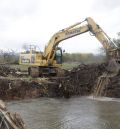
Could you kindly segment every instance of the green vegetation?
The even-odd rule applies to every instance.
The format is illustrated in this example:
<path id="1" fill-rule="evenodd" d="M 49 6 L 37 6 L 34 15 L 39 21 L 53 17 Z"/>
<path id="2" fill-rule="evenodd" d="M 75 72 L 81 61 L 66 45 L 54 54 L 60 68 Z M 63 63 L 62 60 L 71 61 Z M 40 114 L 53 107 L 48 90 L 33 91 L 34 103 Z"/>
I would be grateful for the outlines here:
<path id="1" fill-rule="evenodd" d="M 64 53 L 63 56 L 63 62 L 76 62 L 89 64 L 90 63 L 98 63 L 103 62 L 103 61 L 105 58 L 105 56 L 100 54 L 99 55 L 95 55 L 91 53 Z"/>
<path id="2" fill-rule="evenodd" d="M 0 63 L 2 64 L 6 63 L 13 64 L 18 64 L 19 56 L 19 54 L 12 50 L 5 51 L 1 50 L 0 51 Z"/>
<path id="3" fill-rule="evenodd" d="M 100 55 L 95 55 L 90 53 L 84 54 L 86 53 L 64 53 L 63 56 L 63 63 L 62 68 L 65 69 L 72 69 L 72 68 L 77 66 L 82 63 L 86 64 L 93 63 L 99 63 L 103 62 L 103 61 L 105 57 L 106 56 Z M 3 64 L 8 64 L 10 67 L 20 69 L 23 71 L 27 71 L 28 67 L 29 66 L 23 65 L 18 65 L 19 59 L 19 54 L 13 51 L 9 52 L 11 51 L 5 52 L 1 51 L 0 56 L 0 63 Z"/>
<path id="4" fill-rule="evenodd" d="M 101 54 L 95 55 L 91 53 L 63 53 L 63 63 L 62 68 L 67 69 L 72 69 L 72 68 L 77 66 L 82 63 L 86 64 L 95 63 L 100 63 L 104 61 L 105 59 L 105 52 L 103 48 L 101 48 L 99 49 L 100 53 Z M 18 65 L 19 59 L 19 53 L 14 52 L 16 51 L 10 50 L 6 51 L 0 50 L 0 64 L 4 64 L 9 63 L 7 64 L 14 68 L 19 68 L 23 71 L 26 71 L 28 67 L 29 66 L 22 65 Z M 117 35 L 117 38 L 114 38 L 113 40 L 119 48 L 120 46 L 120 31 Z M 12 64 L 14 65 L 11 65 Z"/>
<path id="5" fill-rule="evenodd" d="M 63 69 L 70 70 L 74 67 L 76 67 L 81 64 L 78 62 L 70 62 L 72 63 L 65 62 L 67 63 L 63 63 L 62 66 Z"/>
<path id="6" fill-rule="evenodd" d="M 63 56 L 63 61 L 62 68 L 64 69 L 68 69 L 66 70 L 71 69 L 74 67 L 76 67 L 81 64 L 87 64 L 96 63 L 100 63 L 104 62 L 105 58 L 105 55 L 96 55 L 89 53 L 84 54 L 86 53 L 64 53 Z"/>

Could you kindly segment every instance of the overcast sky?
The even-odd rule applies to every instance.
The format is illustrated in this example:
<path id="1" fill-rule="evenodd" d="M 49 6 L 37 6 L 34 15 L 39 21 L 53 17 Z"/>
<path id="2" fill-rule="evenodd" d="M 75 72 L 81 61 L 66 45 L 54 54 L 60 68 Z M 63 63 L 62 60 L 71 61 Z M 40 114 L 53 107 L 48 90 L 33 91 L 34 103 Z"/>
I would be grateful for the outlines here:
<path id="1" fill-rule="evenodd" d="M 39 46 L 42 51 L 53 34 L 58 31 L 71 25 L 84 20 L 87 17 L 92 17 L 102 28 L 111 38 L 115 37 L 117 32 L 120 32 L 120 19 L 119 15 L 120 11 L 120 0 L 0 0 L 0 48 L 7 48 L 9 49 L 20 50 L 23 44 L 27 43 L 28 44 L 35 44 Z M 95 37 L 89 35 L 89 33 L 86 33 L 64 41 L 60 43 L 59 47 L 60 46 L 68 52 L 91 52 L 96 53 L 98 49 L 101 45 L 97 40 Z"/>

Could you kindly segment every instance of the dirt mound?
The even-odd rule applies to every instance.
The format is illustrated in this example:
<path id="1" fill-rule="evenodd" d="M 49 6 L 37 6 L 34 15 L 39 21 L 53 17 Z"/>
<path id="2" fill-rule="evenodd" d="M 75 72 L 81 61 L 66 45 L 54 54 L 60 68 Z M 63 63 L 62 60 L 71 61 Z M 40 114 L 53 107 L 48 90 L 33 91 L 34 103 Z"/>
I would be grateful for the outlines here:
<path id="1" fill-rule="evenodd" d="M 15 69 L 8 67 L 10 66 L 0 65 L 0 76 L 6 77 L 10 75 L 15 76 L 18 74 L 16 72 L 19 70 Z"/>
<path id="2" fill-rule="evenodd" d="M 15 69 L 11 69 L 8 67 L 0 67 L 1 71 L 0 70 L 0 75 L 2 76 L 0 79 L 0 95 L 1 99 L 8 99 L 6 100 L 19 99 L 31 98 L 44 97 L 42 96 L 49 97 L 69 97 L 75 95 L 81 96 L 93 94 L 95 88 L 98 81 L 98 78 L 106 71 L 106 67 L 107 65 L 103 63 L 104 64 L 94 64 L 88 65 L 82 64 L 75 68 L 74 68 L 70 71 L 65 72 L 64 76 L 60 77 L 52 77 L 47 79 L 47 81 L 43 82 L 41 82 L 36 79 L 29 80 L 27 76 L 26 80 L 22 79 L 24 78 L 14 78 L 14 76 L 19 76 L 15 74 L 17 73 Z M 101 94 L 102 96 L 115 97 L 120 97 L 120 93 L 119 95 L 120 89 L 120 75 L 116 75 L 118 76 L 110 77 L 108 80 L 109 83 L 104 87 L 103 86 Z M 9 74 L 13 76 L 12 78 L 6 77 L 10 75 Z"/>
<path id="3" fill-rule="evenodd" d="M 120 75 L 113 77 L 109 77 L 109 83 L 108 84 L 104 89 L 102 93 L 102 97 L 103 96 L 111 97 L 120 98 Z"/>
<path id="4" fill-rule="evenodd" d="M 55 82 L 51 83 L 53 82 L 43 82 L 41 83 L 37 81 L 27 81 L 19 79 L 14 79 L 0 78 L 0 98 L 4 100 L 12 100 L 19 99 L 32 98 L 45 97 L 43 96 L 48 97 L 55 97 L 60 96 L 59 93 L 60 93 L 59 90 L 59 84 Z"/>
<path id="5" fill-rule="evenodd" d="M 93 64 L 89 65 L 81 64 L 83 65 L 79 65 L 78 67 L 72 69 L 69 74 L 69 78 L 67 79 L 63 79 L 61 80 L 61 84 L 64 88 L 64 93 L 66 90 L 67 95 L 69 91 L 69 95 L 87 95 L 91 94 L 95 83 L 97 79 L 103 72 L 104 71 L 106 70 L 106 64 Z"/>
<path id="6" fill-rule="evenodd" d="M 99 78 L 105 74 L 106 72 L 108 76 L 107 76 L 103 78 L 103 82 L 100 84 L 104 83 L 104 85 L 101 85 L 101 88 L 100 95 L 103 96 L 111 97 L 120 98 L 120 74 L 114 75 L 108 74 L 107 68 L 107 64 L 103 64 L 105 63 L 101 64 L 97 64 L 85 65 L 84 64 L 77 66 L 79 67 L 74 68 L 70 71 L 69 76 L 67 79 L 62 79 L 60 82 L 63 87 L 63 91 L 64 95 L 69 96 L 67 97 L 74 95 L 79 95 L 81 96 L 93 94 L 96 88 Z"/>

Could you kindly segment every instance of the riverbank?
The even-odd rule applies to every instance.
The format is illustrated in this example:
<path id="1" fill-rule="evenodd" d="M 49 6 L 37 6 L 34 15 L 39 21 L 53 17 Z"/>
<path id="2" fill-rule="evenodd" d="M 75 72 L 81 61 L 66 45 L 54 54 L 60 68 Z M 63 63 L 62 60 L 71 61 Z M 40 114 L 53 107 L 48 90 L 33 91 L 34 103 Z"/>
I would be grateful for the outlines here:
<path id="1" fill-rule="evenodd" d="M 72 96 L 84 96 L 94 94 L 99 77 L 103 75 L 103 74 L 106 70 L 106 64 L 96 64 L 86 65 L 82 64 L 77 67 L 73 68 L 71 71 L 67 71 L 67 72 L 68 73 L 61 77 L 38 78 L 32 78 L 25 74 L 24 75 L 25 71 L 24 72 L 20 70 L 11 68 L 5 66 L 1 66 L 0 69 L 1 70 L 0 75 L 0 98 L 4 100 L 17 100 L 33 98 L 46 97 L 53 97 L 51 98 L 58 97 L 64 97 L 68 98 Z M 120 74 L 119 74 L 112 77 L 109 77 L 109 82 L 102 90 L 100 95 L 103 96 L 120 98 Z"/>

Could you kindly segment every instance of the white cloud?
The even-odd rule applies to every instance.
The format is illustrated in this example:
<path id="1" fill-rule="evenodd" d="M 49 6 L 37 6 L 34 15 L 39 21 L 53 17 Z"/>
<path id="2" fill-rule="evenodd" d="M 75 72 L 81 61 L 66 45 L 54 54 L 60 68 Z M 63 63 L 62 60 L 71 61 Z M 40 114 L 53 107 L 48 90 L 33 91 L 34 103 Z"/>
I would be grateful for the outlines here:
<path id="1" fill-rule="evenodd" d="M 0 46 L 3 47 L 18 49 L 22 46 L 23 43 L 33 43 L 39 45 L 42 50 L 53 34 L 61 29 L 65 28 L 77 22 L 83 21 L 86 17 L 90 16 L 104 29 L 106 33 L 112 37 L 114 37 L 116 33 L 120 30 L 119 24 L 120 19 L 119 16 L 120 8 L 119 4 L 113 4 L 117 1 L 112 1 L 109 5 L 105 2 L 103 0 L 100 2 L 97 0 L 63 0 L 9 0 L 1 0 L 0 3 Z M 102 45 L 95 39 L 97 38 L 89 36 L 89 34 L 84 34 L 64 41 L 59 45 L 62 46 L 68 52 L 94 52 Z"/>

